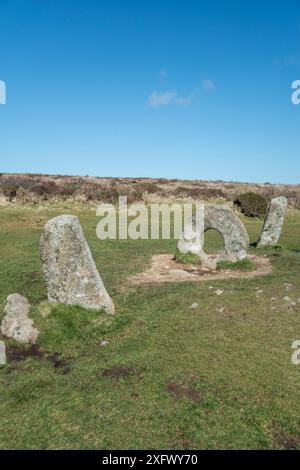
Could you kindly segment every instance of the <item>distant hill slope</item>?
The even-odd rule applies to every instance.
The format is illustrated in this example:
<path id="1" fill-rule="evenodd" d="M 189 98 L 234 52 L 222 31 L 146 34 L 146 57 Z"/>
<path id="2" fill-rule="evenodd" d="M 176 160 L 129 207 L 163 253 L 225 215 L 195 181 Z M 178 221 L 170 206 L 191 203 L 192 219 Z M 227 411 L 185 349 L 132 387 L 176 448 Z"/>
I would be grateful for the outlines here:
<path id="1" fill-rule="evenodd" d="M 79 176 L 45 175 L 39 174 L 11 174 L 1 173 L 0 178 L 0 193 L 2 200 L 11 201 L 29 202 L 42 200 L 61 199 L 73 199 L 85 202 L 103 202 L 114 203 L 118 201 L 119 195 L 127 196 L 129 203 L 136 201 L 154 202 L 180 200 L 217 200 L 232 201 L 237 194 L 252 191 L 268 198 L 283 195 L 287 197 L 290 205 L 300 209 L 300 184 L 294 185 L 273 184 L 267 183 L 260 184 L 218 181 L 188 180 L 153 178 L 122 178 Z"/>

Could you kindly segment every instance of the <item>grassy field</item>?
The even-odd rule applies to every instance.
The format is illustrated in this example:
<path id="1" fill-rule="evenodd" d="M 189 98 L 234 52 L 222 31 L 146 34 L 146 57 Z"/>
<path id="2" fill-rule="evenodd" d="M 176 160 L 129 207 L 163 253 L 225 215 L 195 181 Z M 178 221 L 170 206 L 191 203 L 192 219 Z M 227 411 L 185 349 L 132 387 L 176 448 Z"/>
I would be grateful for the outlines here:
<path id="1" fill-rule="evenodd" d="M 288 214 L 281 241 L 282 252 L 268 251 L 273 267 L 273 274 L 254 279 L 231 279 L 215 282 L 187 283 L 134 286 L 127 284 L 128 275 L 146 269 L 153 254 L 175 253 L 176 241 L 99 241 L 94 230 L 98 220 L 90 207 L 20 207 L 12 206 L 0 207 L 0 320 L 7 295 L 17 292 L 27 296 L 32 305 L 31 315 L 41 332 L 37 348 L 26 348 L 6 339 L 10 364 L 0 368 L 0 448 L 13 449 L 165 449 L 300 448 L 300 366 L 291 364 L 292 342 L 300 337 L 300 212 L 295 210 Z M 115 304 L 117 315 L 113 318 L 76 307 L 55 306 L 50 309 L 47 303 L 39 256 L 39 240 L 45 220 L 60 213 L 75 213 L 79 217 L 105 285 Z M 261 226 L 261 221 L 243 219 L 252 242 L 256 242 Z M 218 249 L 219 238 L 211 233 L 206 241 L 207 250 L 212 251 Z M 106 348 L 99 344 L 104 338 L 110 341 Z M 223 295 L 215 295 L 216 288 L 224 290 Z M 198 309 L 188 308 L 194 303 L 200 304 Z M 252 252 L 263 252 L 251 247 Z"/>

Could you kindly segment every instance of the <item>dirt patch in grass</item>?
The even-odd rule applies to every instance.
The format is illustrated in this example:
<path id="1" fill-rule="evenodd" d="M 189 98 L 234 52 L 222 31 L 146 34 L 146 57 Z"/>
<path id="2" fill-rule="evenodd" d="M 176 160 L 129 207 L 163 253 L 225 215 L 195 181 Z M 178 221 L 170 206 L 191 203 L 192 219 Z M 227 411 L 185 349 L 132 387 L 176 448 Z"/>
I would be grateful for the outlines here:
<path id="1" fill-rule="evenodd" d="M 237 270 L 233 271 L 229 270 L 215 270 L 205 269 L 200 266 L 194 265 L 178 264 L 173 258 L 173 254 L 162 254 L 158 255 L 154 255 L 151 260 L 151 266 L 144 272 L 135 274 L 128 279 L 131 284 L 160 283 L 167 282 L 200 281 L 215 280 L 231 278 L 251 278 L 269 274 L 272 272 L 272 266 L 269 258 L 265 255 L 248 255 L 248 257 L 256 266 L 256 271 L 245 271 Z"/>
<path id="2" fill-rule="evenodd" d="M 21 347 L 13 345 L 11 345 L 7 347 L 7 354 L 8 362 L 19 362 L 24 360 L 30 357 L 33 357 L 39 359 L 43 359 L 45 355 L 40 348 L 36 345 L 31 345 L 28 347 Z"/>
<path id="3" fill-rule="evenodd" d="M 71 371 L 70 364 L 70 359 L 65 359 L 61 358 L 59 353 L 46 353 L 36 345 L 33 344 L 29 346 L 19 346 L 11 345 L 7 347 L 7 353 L 8 363 L 17 363 L 23 361 L 28 358 L 32 357 L 41 360 L 46 360 L 50 362 L 53 366 L 55 370 L 60 370 L 63 374 L 67 374 Z M 15 367 L 12 368 L 15 369 Z"/>
<path id="4" fill-rule="evenodd" d="M 196 378 L 191 378 L 189 379 L 172 381 L 167 383 L 166 388 L 167 392 L 171 394 L 175 400 L 181 400 L 182 398 L 186 398 L 198 404 L 202 402 L 202 396 L 198 390 L 192 385 Z"/>
<path id="5" fill-rule="evenodd" d="M 118 379 L 130 376 L 137 375 L 138 371 L 136 369 L 128 367 L 120 366 L 114 366 L 116 367 L 109 368 L 104 370 L 101 375 L 105 377 L 113 378 L 114 379 Z"/>
<path id="6" fill-rule="evenodd" d="M 67 374 L 71 372 L 70 363 L 70 359 L 63 359 L 61 358 L 59 353 L 55 353 L 47 355 L 47 360 L 51 362 L 53 365 L 54 369 L 59 370 L 64 374 Z"/>
<path id="7" fill-rule="evenodd" d="M 289 434 L 285 434 L 285 433 L 281 431 L 276 433 L 275 433 L 273 437 L 273 444 L 275 448 L 282 448 L 288 450 L 295 450 L 300 449 L 300 436 L 293 436 Z"/>

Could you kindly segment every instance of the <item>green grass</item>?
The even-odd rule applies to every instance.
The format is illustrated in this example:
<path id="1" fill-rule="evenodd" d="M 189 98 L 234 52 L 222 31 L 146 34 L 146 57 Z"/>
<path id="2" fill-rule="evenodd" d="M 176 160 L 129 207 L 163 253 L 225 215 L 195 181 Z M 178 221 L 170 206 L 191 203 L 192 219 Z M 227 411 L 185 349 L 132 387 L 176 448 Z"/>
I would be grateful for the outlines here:
<path id="1" fill-rule="evenodd" d="M 300 337 L 300 302 L 291 307 L 283 298 L 288 295 L 295 302 L 300 296 L 300 213 L 295 211 L 288 214 L 280 242 L 284 248 L 281 252 L 250 248 L 251 253 L 268 254 L 274 270 L 270 275 L 249 279 L 231 279 L 197 283 L 189 282 L 133 286 L 125 284 L 129 275 L 144 270 L 149 266 L 152 255 L 160 253 L 176 253 L 176 240 L 101 241 L 97 239 L 95 229 L 98 219 L 89 207 L 46 206 L 0 207 L 0 303 L 3 307 L 7 295 L 16 292 L 26 295 L 32 304 L 31 315 L 41 332 L 38 343 L 42 353 L 39 358 L 34 355 L 0 368 L 0 449 L 132 449 L 141 448 L 164 449 L 223 449 L 300 448 L 300 367 L 291 364 L 292 342 Z M 47 306 L 39 256 L 39 241 L 42 227 L 46 220 L 60 213 L 76 213 L 80 219 L 102 278 L 115 303 L 117 315 L 113 318 L 101 313 L 89 312 L 79 307 Z M 251 244 L 256 241 L 261 229 L 261 221 L 242 218 L 250 235 Z M 207 235 L 206 243 L 212 253 L 220 249 L 218 236 L 212 232 Z M 52 357 L 58 357 L 64 367 L 56 366 Z M 99 346 L 102 339 L 110 340 L 108 347 Z M 8 349 L 17 345 L 11 340 L 6 340 Z M 215 295 L 216 288 L 225 292 L 220 296 Z M 196 309 L 188 308 L 195 302 L 200 306 Z M 288 292 L 285 283 L 293 284 Z"/>
<path id="2" fill-rule="evenodd" d="M 251 259 L 247 258 L 244 259 L 236 262 L 233 262 L 222 260 L 217 263 L 217 269 L 220 270 L 230 270 L 251 271 L 255 271 L 257 268 L 255 264 Z"/>
<path id="3" fill-rule="evenodd" d="M 178 250 L 176 250 L 174 257 L 175 262 L 182 264 L 186 264 L 191 265 L 189 264 L 197 265 L 201 264 L 201 259 L 196 255 L 192 253 L 182 253 Z"/>

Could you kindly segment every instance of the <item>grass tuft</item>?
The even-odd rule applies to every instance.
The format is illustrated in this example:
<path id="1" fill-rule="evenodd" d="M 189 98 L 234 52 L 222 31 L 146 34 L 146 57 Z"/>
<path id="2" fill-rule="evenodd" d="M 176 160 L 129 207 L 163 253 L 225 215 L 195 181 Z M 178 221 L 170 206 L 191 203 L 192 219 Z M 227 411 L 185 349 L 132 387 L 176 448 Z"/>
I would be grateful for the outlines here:
<path id="1" fill-rule="evenodd" d="M 218 262 L 217 265 L 217 269 L 220 270 L 229 270 L 250 271 L 255 271 L 257 268 L 254 262 L 249 259 L 250 258 L 246 258 L 240 261 L 234 262 L 232 262 L 223 260 Z"/>
<path id="2" fill-rule="evenodd" d="M 176 263 L 183 264 L 190 264 L 188 265 L 194 264 L 192 265 L 197 264 L 197 265 L 201 264 L 201 259 L 196 255 L 192 253 L 182 253 L 178 250 L 177 250 L 174 256 L 174 259 Z"/>

